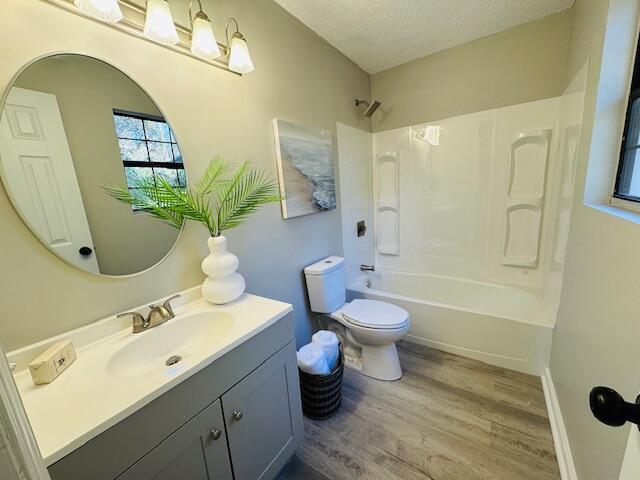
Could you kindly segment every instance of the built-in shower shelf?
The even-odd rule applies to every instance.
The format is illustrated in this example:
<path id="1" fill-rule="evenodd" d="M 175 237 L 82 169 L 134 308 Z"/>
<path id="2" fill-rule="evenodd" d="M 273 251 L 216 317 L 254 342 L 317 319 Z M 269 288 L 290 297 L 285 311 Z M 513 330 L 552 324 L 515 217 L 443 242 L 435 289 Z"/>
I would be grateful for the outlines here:
<path id="1" fill-rule="evenodd" d="M 506 207 L 507 211 L 510 207 L 524 205 L 535 207 L 542 208 L 544 202 L 544 198 L 540 197 L 527 197 L 509 198 L 509 196 L 506 200 Z"/>
<path id="2" fill-rule="evenodd" d="M 399 255 L 399 152 L 385 152 L 376 154 L 375 171 L 375 185 L 376 249 L 379 254 L 388 255 Z"/>
<path id="3" fill-rule="evenodd" d="M 507 192 L 505 204 L 505 227 L 502 264 L 506 265 L 530 268 L 537 268 L 540 246 L 540 235 L 545 198 L 547 168 L 552 132 L 551 128 L 518 133 L 513 137 L 510 148 L 509 170 Z"/>
<path id="4" fill-rule="evenodd" d="M 377 207 L 379 209 L 387 209 L 396 210 L 397 206 L 397 202 L 389 201 L 379 201 Z"/>

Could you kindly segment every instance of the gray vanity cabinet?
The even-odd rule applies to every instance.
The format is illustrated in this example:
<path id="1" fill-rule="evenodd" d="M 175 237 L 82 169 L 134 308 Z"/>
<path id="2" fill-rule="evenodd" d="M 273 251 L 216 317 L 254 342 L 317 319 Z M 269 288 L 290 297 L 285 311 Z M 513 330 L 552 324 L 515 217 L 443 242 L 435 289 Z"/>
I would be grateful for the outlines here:
<path id="1" fill-rule="evenodd" d="M 218 399 L 198 415 L 170 436 L 121 475 L 117 480 L 173 480 L 181 478 L 193 480 L 229 480 L 233 478 L 231 470 L 221 405 Z"/>
<path id="2" fill-rule="evenodd" d="M 293 314 L 289 314 L 236 347 L 199 372 L 174 387 L 144 407 L 48 467 L 52 480 L 259 480 L 269 480 L 275 477 L 292 455 L 303 434 L 303 425 L 295 344 Z"/>
<path id="3" fill-rule="evenodd" d="M 303 430 L 302 418 L 298 411 L 300 407 L 298 391 L 298 375 L 296 359 L 289 348 L 285 348 L 268 360 L 223 396 L 222 401 L 233 468 L 236 480 L 256 480 L 271 479 L 278 473 L 293 454 L 296 444 L 296 435 Z"/>

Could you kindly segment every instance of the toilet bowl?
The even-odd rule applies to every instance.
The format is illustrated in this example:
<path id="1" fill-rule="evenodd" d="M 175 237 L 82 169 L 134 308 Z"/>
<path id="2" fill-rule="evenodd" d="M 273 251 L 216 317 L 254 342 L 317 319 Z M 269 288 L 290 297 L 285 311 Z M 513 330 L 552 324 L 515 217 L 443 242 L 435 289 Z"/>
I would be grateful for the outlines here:
<path id="1" fill-rule="evenodd" d="M 395 343 L 407 333 L 410 325 L 409 315 L 404 309 L 382 301 L 356 299 L 348 303 L 329 315 L 333 319 L 342 324 L 357 343 L 362 352 L 362 373 L 371 377 L 384 380 L 395 380 L 401 378 L 402 372 Z"/>
<path id="2" fill-rule="evenodd" d="M 344 267 L 344 259 L 340 257 L 329 257 L 305 268 L 305 275 L 312 312 L 327 314 L 346 328 L 348 336 L 362 352 L 362 373 L 373 378 L 384 380 L 396 380 L 403 376 L 395 343 L 403 337 L 409 329 L 410 321 L 408 312 L 398 306 L 385 302 L 363 299 L 357 299 L 346 303 L 346 281 Z"/>

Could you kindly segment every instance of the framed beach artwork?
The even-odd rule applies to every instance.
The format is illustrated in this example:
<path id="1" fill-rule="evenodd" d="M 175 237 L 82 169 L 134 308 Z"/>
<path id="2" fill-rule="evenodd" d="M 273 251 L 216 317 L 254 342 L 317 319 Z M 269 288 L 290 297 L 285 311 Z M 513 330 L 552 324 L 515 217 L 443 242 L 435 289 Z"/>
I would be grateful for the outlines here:
<path id="1" fill-rule="evenodd" d="M 278 119 L 273 119 L 278 172 L 280 189 L 283 196 L 282 205 L 282 212 L 285 219 L 336 209 L 336 200 L 335 181 L 333 167 L 333 139 L 330 131 L 306 127 Z"/>

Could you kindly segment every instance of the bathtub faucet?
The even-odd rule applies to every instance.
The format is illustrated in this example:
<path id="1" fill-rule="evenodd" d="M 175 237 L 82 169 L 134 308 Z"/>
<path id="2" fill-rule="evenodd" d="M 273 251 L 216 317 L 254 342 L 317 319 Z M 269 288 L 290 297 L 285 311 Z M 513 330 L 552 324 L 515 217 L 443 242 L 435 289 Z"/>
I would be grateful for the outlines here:
<path id="1" fill-rule="evenodd" d="M 375 270 L 375 269 L 374 265 L 364 265 L 364 264 L 360 266 L 360 270 L 363 272 L 374 272 Z"/>

